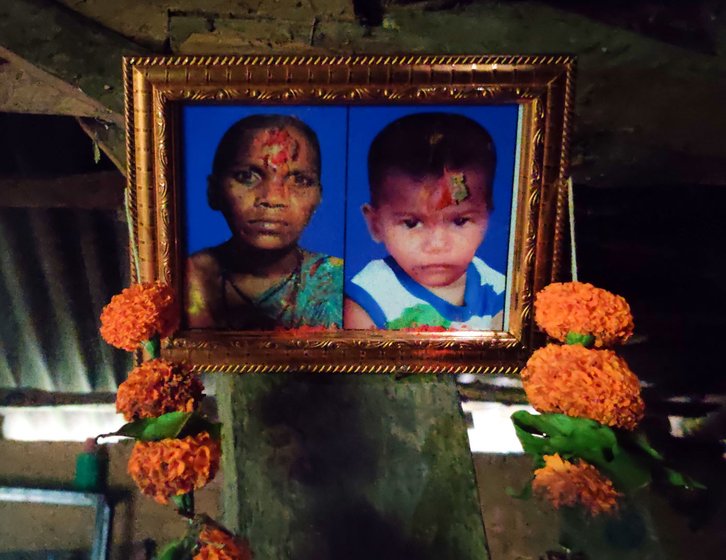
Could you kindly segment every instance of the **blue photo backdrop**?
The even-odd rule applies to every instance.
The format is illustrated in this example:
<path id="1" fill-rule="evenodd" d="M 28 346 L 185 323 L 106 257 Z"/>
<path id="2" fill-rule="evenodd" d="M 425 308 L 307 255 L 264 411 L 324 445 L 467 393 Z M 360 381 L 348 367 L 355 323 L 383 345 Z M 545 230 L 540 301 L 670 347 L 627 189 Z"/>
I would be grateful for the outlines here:
<path id="1" fill-rule="evenodd" d="M 184 217 L 187 254 L 222 243 L 230 238 L 230 231 L 221 213 L 210 208 L 207 201 L 207 178 L 211 172 L 214 155 L 219 141 L 228 128 L 240 119 L 256 114 L 275 114 L 292 115 L 303 121 L 316 132 L 321 148 L 322 174 L 322 201 L 300 240 L 300 246 L 306 249 L 342 258 L 344 253 L 345 185 L 347 122 L 346 108 L 333 106 L 318 107 L 302 106 L 244 106 L 198 105 L 184 105 L 182 112 L 182 177 L 184 200 Z"/>
<path id="2" fill-rule="evenodd" d="M 506 275 L 517 142 L 518 108 L 516 104 L 492 106 L 297 106 L 283 105 L 258 106 L 187 104 L 182 109 L 182 175 L 185 241 L 187 254 L 222 243 L 231 237 L 222 213 L 210 209 L 207 200 L 207 180 L 218 143 L 228 128 L 240 119 L 255 114 L 280 114 L 296 116 L 316 131 L 321 146 L 323 196 L 322 201 L 300 240 L 300 247 L 345 259 L 345 280 L 349 280 L 371 260 L 385 257 L 385 248 L 371 239 L 361 212 L 361 206 L 369 201 L 367 155 L 372 140 L 388 123 L 407 114 L 438 111 L 465 115 L 485 127 L 493 139 L 497 155 L 493 197 L 495 209 L 491 214 L 488 231 L 477 255 L 495 269 Z"/>
<path id="3" fill-rule="evenodd" d="M 385 247 L 371 239 L 361 211 L 361 206 L 369 201 L 369 193 L 367 169 L 367 155 L 372 140 L 387 124 L 405 115 L 426 112 L 445 112 L 465 115 L 480 124 L 490 133 L 496 149 L 497 159 L 493 192 L 494 210 L 491 214 L 487 234 L 477 254 L 486 264 L 506 275 L 517 140 L 518 105 L 512 104 L 495 106 L 379 106 L 351 107 L 349 116 L 348 187 L 346 207 L 346 251 L 345 278 L 346 282 L 361 270 L 370 260 L 386 257 Z"/>

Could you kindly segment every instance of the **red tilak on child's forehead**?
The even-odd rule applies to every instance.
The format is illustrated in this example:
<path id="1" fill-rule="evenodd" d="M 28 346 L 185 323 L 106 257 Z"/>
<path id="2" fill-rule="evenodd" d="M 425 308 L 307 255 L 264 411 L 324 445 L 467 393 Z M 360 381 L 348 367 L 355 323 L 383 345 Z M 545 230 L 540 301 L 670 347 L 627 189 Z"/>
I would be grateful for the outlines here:
<path id="1" fill-rule="evenodd" d="M 432 189 L 422 189 L 427 195 L 427 205 L 431 210 L 440 211 L 453 205 L 457 205 L 469 198 L 470 194 L 465 175 L 463 172 L 455 172 L 445 168 L 444 174 L 439 178 L 435 182 Z"/>

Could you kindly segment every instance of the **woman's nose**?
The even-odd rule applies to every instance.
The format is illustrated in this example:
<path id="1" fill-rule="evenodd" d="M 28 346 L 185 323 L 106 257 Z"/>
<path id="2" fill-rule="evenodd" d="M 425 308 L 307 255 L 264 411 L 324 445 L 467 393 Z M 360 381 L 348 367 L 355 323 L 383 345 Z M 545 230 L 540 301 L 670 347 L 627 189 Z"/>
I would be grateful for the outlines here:
<path id="1" fill-rule="evenodd" d="M 288 187 L 283 179 L 278 177 L 272 177 L 260 184 L 260 190 L 258 198 L 258 204 L 270 207 L 282 207 L 287 206 L 289 199 Z"/>

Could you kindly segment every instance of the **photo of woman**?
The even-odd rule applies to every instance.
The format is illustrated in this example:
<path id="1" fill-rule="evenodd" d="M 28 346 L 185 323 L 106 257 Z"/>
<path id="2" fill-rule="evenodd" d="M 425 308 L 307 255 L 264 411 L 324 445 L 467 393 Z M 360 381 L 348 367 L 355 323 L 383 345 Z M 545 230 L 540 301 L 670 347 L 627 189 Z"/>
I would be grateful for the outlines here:
<path id="1" fill-rule="evenodd" d="M 221 243 L 194 251 L 186 262 L 185 302 L 187 326 L 194 329 L 267 330 L 282 328 L 318 327 L 329 328 L 342 326 L 343 262 L 341 258 L 301 247 L 300 240 L 322 200 L 321 159 L 320 143 L 314 130 L 299 118 L 290 115 L 262 113 L 244 117 L 228 128 L 217 145 L 207 182 L 206 196 L 209 208 L 221 214 L 228 228 L 228 239 Z"/>

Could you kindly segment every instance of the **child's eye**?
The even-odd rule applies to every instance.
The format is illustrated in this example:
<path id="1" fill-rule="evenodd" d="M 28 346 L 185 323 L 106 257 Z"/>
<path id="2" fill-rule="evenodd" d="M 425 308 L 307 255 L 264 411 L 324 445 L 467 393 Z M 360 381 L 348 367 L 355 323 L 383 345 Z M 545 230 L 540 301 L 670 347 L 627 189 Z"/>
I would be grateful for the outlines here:
<path id="1" fill-rule="evenodd" d="M 419 225 L 421 223 L 419 219 L 413 218 L 409 218 L 402 220 L 403 225 L 407 228 L 409 229 L 413 229 Z"/>
<path id="2" fill-rule="evenodd" d="M 237 182 L 243 185 L 248 186 L 253 186 L 257 184 L 261 179 L 260 174 L 251 169 L 244 169 L 236 171 L 232 174 L 232 178 Z"/>
<path id="3" fill-rule="evenodd" d="M 458 216 L 453 219 L 453 223 L 457 226 L 462 226 L 471 221 L 471 218 L 463 216 Z"/>

